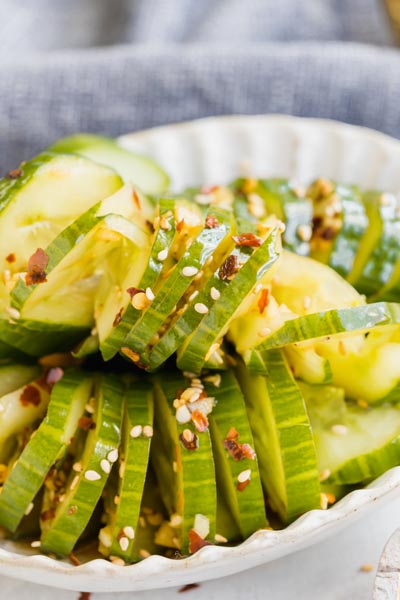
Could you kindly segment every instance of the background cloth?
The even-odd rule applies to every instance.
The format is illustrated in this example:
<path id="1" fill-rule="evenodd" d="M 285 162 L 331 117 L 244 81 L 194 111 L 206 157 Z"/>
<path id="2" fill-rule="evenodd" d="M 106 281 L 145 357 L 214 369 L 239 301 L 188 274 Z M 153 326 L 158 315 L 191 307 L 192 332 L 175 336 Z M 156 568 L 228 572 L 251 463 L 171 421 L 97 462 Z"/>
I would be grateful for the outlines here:
<path id="1" fill-rule="evenodd" d="M 80 130 L 115 135 L 169 122 L 221 114 L 291 113 L 296 115 L 333 118 L 378 129 L 400 138 L 400 52 L 394 46 L 394 35 L 382 0 L 307 0 L 301 3 L 289 0 L 123 0 L 0 0 L 0 169 L 5 170 L 28 158 L 57 137 Z"/>

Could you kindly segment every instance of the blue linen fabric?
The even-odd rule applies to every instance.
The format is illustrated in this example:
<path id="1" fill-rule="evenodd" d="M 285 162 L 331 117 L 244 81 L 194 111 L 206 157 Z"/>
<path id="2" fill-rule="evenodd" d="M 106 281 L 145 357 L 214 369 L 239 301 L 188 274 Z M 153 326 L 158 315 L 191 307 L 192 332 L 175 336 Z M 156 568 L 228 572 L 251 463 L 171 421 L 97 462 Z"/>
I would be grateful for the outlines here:
<path id="1" fill-rule="evenodd" d="M 0 0 L 0 169 L 9 169 L 60 136 L 79 130 L 98 132 L 114 135 L 155 125 L 212 115 L 233 114 L 283 113 L 331 118 L 372 127 L 400 138 L 400 54 L 382 0 L 238 0 L 67 0 Z"/>

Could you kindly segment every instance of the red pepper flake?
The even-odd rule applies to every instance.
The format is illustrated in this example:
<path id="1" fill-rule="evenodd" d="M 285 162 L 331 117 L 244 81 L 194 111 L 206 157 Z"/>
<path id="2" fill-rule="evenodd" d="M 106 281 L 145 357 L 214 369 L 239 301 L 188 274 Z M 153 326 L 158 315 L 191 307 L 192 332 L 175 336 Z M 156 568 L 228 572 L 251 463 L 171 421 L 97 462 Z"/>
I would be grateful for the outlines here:
<path id="1" fill-rule="evenodd" d="M 240 493 L 241 492 L 249 485 L 251 480 L 249 479 L 243 482 L 238 482 L 237 485 L 237 489 Z"/>
<path id="2" fill-rule="evenodd" d="M 51 508 L 41 513 L 40 518 L 42 521 L 46 521 L 54 519 L 55 515 L 55 509 Z"/>
<path id="3" fill-rule="evenodd" d="M 76 513 L 78 509 L 79 508 L 75 505 L 73 505 L 68 508 L 67 513 L 68 515 L 72 515 Z"/>
<path id="4" fill-rule="evenodd" d="M 153 223 L 149 220 L 146 219 L 145 223 L 150 232 L 150 233 L 154 233 L 155 229 Z"/>
<path id="5" fill-rule="evenodd" d="M 205 432 L 208 427 L 209 423 L 207 417 L 199 410 L 197 409 L 192 412 L 191 417 L 194 424 L 198 432 Z"/>
<path id="6" fill-rule="evenodd" d="M 32 405 L 38 407 L 41 401 L 41 396 L 39 390 L 34 385 L 28 384 L 23 390 L 21 394 L 19 399 L 20 403 L 24 406 L 28 406 Z"/>
<path id="7" fill-rule="evenodd" d="M 92 418 L 87 416 L 83 416 L 79 419 L 78 423 L 78 427 L 86 431 L 94 429 L 96 425 Z"/>
<path id="8" fill-rule="evenodd" d="M 81 564 L 80 560 L 79 560 L 73 552 L 72 551 L 69 555 L 69 558 L 71 562 L 74 566 L 80 566 Z"/>
<path id="9" fill-rule="evenodd" d="M 90 600 L 91 596 L 91 593 L 87 592 L 81 592 L 79 597 L 78 600 Z"/>
<path id="10" fill-rule="evenodd" d="M 258 302 L 258 306 L 260 314 L 262 314 L 269 303 L 269 290 L 266 288 L 262 288 L 260 296 Z"/>
<path id="11" fill-rule="evenodd" d="M 9 179 L 16 179 L 20 178 L 23 174 L 23 170 L 21 168 L 18 168 L 11 170 L 6 174 L 6 178 Z"/>
<path id="12" fill-rule="evenodd" d="M 138 210 L 141 210 L 141 205 L 139 196 L 136 190 L 134 189 L 132 194 L 132 198 L 135 205 Z"/>
<path id="13" fill-rule="evenodd" d="M 212 543 L 208 541 L 203 539 L 194 529 L 190 529 L 188 533 L 189 543 L 189 552 L 192 554 L 196 552 L 205 546 L 212 545 Z"/>
<path id="14" fill-rule="evenodd" d="M 189 591 L 193 589 L 199 588 L 201 586 L 197 583 L 189 583 L 191 584 L 187 584 L 179 589 L 178 592 L 180 593 L 184 593 Z"/>
<path id="15" fill-rule="evenodd" d="M 130 297 L 132 299 L 136 294 L 141 293 L 145 293 L 145 290 L 141 288 L 131 287 L 126 290 Z"/>
<path id="16" fill-rule="evenodd" d="M 182 219 L 177 223 L 176 227 L 176 231 L 179 232 L 184 228 L 185 224 L 185 223 L 184 219 Z"/>
<path id="17" fill-rule="evenodd" d="M 16 257 L 15 253 L 9 253 L 6 257 L 6 261 L 9 263 L 14 263 L 16 261 Z"/>
<path id="18" fill-rule="evenodd" d="M 232 240 L 234 241 L 237 246 L 252 247 L 259 247 L 262 242 L 262 238 L 252 233 L 244 233 L 237 236 L 232 236 Z"/>
<path id="19" fill-rule="evenodd" d="M 218 273 L 221 280 L 228 280 L 232 278 L 234 274 L 239 271 L 239 266 L 238 257 L 235 255 L 231 255 L 227 257 L 227 258 L 221 266 Z"/>
<path id="20" fill-rule="evenodd" d="M 197 450 L 199 446 L 199 440 L 197 435 L 189 429 L 185 429 L 180 435 L 179 438 L 183 445 L 187 450 Z"/>
<path id="21" fill-rule="evenodd" d="M 213 185 L 211 186 L 202 186 L 200 190 L 201 193 L 207 195 L 207 194 L 211 194 L 217 191 L 221 187 L 217 185 Z"/>
<path id="22" fill-rule="evenodd" d="M 205 220 L 205 227 L 208 228 L 216 228 L 219 224 L 219 222 L 217 218 L 213 215 L 207 215 L 206 219 Z"/>
<path id="23" fill-rule="evenodd" d="M 30 258 L 28 262 L 28 267 L 27 272 L 25 276 L 25 281 L 27 285 L 33 285 L 45 282 L 47 281 L 46 273 L 45 270 L 49 262 L 49 258 L 44 250 L 39 247 L 34 254 Z"/>
<path id="24" fill-rule="evenodd" d="M 122 319 L 123 308 L 122 306 L 116 315 L 113 322 L 112 326 L 114 327 L 118 326 Z"/>
<path id="25" fill-rule="evenodd" d="M 334 239 L 337 233 L 337 232 L 333 227 L 329 226 L 328 226 L 319 233 L 319 236 L 323 239 L 327 241 L 330 241 Z"/>
<path id="26" fill-rule="evenodd" d="M 254 460 L 256 456 L 256 454 L 252 447 L 248 444 L 242 444 L 237 441 L 239 436 L 239 435 L 235 428 L 231 427 L 224 441 L 224 446 L 235 461 L 239 461 L 246 458 Z"/>

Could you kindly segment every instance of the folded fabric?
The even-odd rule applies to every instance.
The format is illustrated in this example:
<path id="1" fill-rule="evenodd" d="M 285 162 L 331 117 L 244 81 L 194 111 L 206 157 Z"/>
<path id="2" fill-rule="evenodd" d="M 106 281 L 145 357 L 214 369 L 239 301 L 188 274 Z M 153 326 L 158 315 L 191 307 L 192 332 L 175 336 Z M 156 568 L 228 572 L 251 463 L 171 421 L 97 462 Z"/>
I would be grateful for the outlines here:
<path id="1" fill-rule="evenodd" d="M 201 46 L 177 46 L 159 47 L 131 46 L 76 52 L 55 53 L 39 57 L 29 56 L 0 65 L 0 164 L 3 170 L 11 168 L 59 136 L 80 130 L 98 132 L 114 135 L 160 124 L 213 115 L 240 113 L 285 113 L 304 116 L 325 117 L 368 126 L 400 137 L 400 53 L 396 50 L 349 44 L 256 44 L 247 48 L 205 48 Z"/>

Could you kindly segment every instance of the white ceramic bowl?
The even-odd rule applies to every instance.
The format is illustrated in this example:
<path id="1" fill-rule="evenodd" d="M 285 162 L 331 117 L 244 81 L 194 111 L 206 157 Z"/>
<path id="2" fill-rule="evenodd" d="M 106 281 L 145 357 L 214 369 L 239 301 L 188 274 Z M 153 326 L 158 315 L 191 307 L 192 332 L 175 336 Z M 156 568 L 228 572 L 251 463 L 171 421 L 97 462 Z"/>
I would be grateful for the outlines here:
<path id="1" fill-rule="evenodd" d="M 400 190 L 400 142 L 376 132 L 335 122 L 279 116 L 236 116 L 212 118 L 175 125 L 170 125 L 120 137 L 120 143 L 125 147 L 154 157 L 171 176 L 172 189 L 178 190 L 188 185 L 222 183 L 227 182 L 241 173 L 256 176 L 284 176 L 306 182 L 317 176 L 332 177 L 342 182 L 397 192 Z M 174 560 L 153 556 L 136 565 L 121 567 L 99 559 L 89 561 L 78 567 L 40 555 L 33 555 L 33 550 L 22 544 L 4 541 L 0 542 L 0 573 L 26 580 L 74 590 L 101 591 L 131 591 L 173 586 L 220 577 L 253 567 L 313 544 L 342 528 L 380 503 L 400 492 L 400 467 L 396 467 L 385 474 L 367 488 L 353 492 L 328 510 L 314 510 L 304 515 L 283 531 L 257 531 L 249 540 L 234 548 L 207 546 L 188 559 Z"/>

